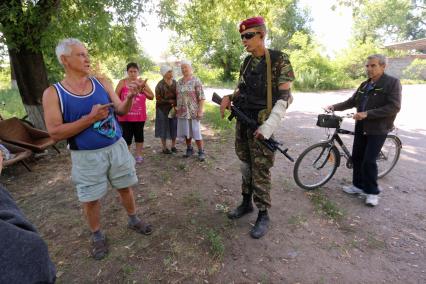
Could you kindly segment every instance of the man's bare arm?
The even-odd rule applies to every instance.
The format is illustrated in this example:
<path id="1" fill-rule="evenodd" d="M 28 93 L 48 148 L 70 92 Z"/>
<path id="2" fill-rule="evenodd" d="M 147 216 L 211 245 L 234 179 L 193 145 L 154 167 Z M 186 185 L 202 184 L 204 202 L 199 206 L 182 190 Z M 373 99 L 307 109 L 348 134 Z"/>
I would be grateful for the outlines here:
<path id="1" fill-rule="evenodd" d="M 44 91 L 43 96 L 43 101 L 44 115 L 46 126 L 50 136 L 56 141 L 58 141 L 66 139 L 76 135 L 85 129 L 89 127 L 95 122 L 102 119 L 106 118 L 108 115 L 108 105 L 97 105 L 93 106 L 92 111 L 88 115 L 83 117 L 78 120 L 71 123 L 64 123 L 62 117 L 58 95 L 55 88 L 51 86 Z"/>

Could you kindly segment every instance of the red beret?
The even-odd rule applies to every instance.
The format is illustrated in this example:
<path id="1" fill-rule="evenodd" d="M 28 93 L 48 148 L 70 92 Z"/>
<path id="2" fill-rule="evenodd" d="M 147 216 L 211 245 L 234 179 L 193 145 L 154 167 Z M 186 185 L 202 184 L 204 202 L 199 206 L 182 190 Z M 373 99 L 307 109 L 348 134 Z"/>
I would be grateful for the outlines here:
<path id="1" fill-rule="evenodd" d="M 241 22 L 239 26 L 239 32 L 241 33 L 246 30 L 250 28 L 261 26 L 266 24 L 265 23 L 263 17 L 257 16 L 259 17 L 255 17 L 247 19 Z"/>

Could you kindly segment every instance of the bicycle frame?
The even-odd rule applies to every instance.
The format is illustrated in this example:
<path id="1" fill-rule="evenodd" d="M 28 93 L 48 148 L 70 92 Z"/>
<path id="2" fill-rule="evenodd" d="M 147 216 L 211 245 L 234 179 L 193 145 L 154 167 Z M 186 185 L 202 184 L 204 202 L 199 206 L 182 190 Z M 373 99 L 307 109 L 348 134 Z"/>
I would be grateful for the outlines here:
<path id="1" fill-rule="evenodd" d="M 340 155 L 343 156 L 350 163 L 352 163 L 352 157 L 350 152 L 339 135 L 340 134 L 350 135 L 354 135 L 356 134 L 352 131 L 346 130 L 347 129 L 336 128 L 334 132 L 331 136 L 331 138 L 323 142 L 330 144 L 329 145 L 328 151 L 330 151 L 331 147 L 336 146 L 335 140 L 337 143 L 343 151 L 344 152 Z M 315 162 L 317 162 L 320 158 L 322 156 L 323 152 L 322 151 L 318 158 Z M 338 162 L 338 166 L 340 166 L 340 159 Z M 326 160 L 325 159 L 324 164 L 325 164 Z M 325 165 L 320 165 L 322 167 Z M 324 150 L 326 149 L 325 147 Z"/>

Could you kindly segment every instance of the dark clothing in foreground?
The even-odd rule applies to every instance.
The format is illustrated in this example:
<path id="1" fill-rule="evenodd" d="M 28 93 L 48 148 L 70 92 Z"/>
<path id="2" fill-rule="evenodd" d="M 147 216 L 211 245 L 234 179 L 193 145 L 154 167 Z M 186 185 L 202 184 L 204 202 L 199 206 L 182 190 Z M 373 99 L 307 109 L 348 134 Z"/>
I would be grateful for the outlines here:
<path id="1" fill-rule="evenodd" d="M 12 283 L 16 284 L 23 283 L 54 283 L 56 278 L 56 269 L 49 256 L 47 246 L 37 232 L 35 228 L 25 217 L 11 197 L 7 190 L 0 185 L 0 284 Z"/>
<path id="2" fill-rule="evenodd" d="M 363 82 L 353 95 L 347 101 L 333 105 L 334 111 L 340 111 L 356 107 L 358 112 L 367 112 L 367 116 L 364 120 L 356 121 L 355 128 L 354 144 L 352 154 L 354 168 L 353 173 L 353 185 L 361 189 L 367 194 L 372 194 L 376 195 L 380 193 L 377 182 L 378 169 L 376 160 L 385 141 L 387 135 L 394 127 L 393 123 L 401 107 L 401 85 L 399 80 L 384 73 L 375 84 L 369 80 Z"/>

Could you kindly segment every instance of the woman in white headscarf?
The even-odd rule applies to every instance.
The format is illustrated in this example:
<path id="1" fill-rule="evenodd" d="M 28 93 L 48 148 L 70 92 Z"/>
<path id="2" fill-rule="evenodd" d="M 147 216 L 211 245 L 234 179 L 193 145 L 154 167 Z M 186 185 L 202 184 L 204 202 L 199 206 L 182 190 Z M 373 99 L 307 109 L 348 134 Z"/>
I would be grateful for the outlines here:
<path id="1" fill-rule="evenodd" d="M 160 72 L 163 77 L 162 81 L 159 81 L 155 89 L 156 105 L 155 135 L 156 137 L 161 139 L 162 147 L 162 153 L 167 154 L 176 153 L 177 151 L 176 147 L 177 125 L 177 120 L 175 115 L 176 97 L 176 82 L 173 78 L 173 71 L 171 67 L 167 65 L 163 65 L 160 69 Z M 171 139 L 171 149 L 167 147 L 166 139 Z"/>
<path id="2" fill-rule="evenodd" d="M 187 61 L 182 61 L 181 64 L 182 78 L 178 80 L 176 89 L 177 91 L 177 98 L 176 115 L 178 119 L 177 134 L 180 137 L 185 137 L 187 148 L 184 157 L 188 157 L 192 156 L 194 151 L 191 144 L 192 139 L 195 140 L 198 150 L 198 157 L 200 161 L 205 161 L 205 156 L 202 137 L 200 121 L 203 117 L 205 96 L 203 90 L 201 82 L 198 78 L 193 75 L 191 63 Z"/>

